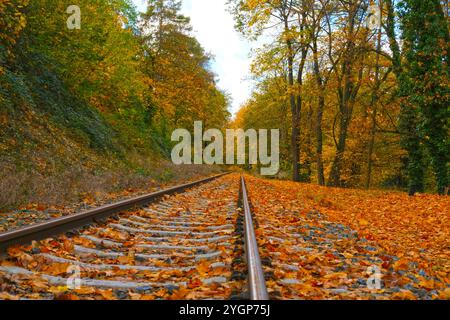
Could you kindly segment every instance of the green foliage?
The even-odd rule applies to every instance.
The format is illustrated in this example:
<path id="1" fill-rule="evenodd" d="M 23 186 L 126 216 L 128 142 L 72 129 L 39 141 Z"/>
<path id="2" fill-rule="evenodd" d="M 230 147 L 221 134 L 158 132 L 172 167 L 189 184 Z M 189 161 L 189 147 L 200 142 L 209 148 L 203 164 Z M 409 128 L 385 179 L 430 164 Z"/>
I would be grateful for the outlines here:
<path id="1" fill-rule="evenodd" d="M 155 170 L 152 162 L 160 162 L 162 157 L 170 158 L 172 129 L 178 126 L 191 127 L 194 120 L 204 120 L 209 126 L 223 127 L 228 119 L 228 98 L 216 86 L 214 76 L 209 69 L 211 58 L 190 33 L 189 19 L 180 15 L 180 3 L 175 1 L 150 1 L 149 9 L 143 20 L 151 25 L 162 18 L 159 30 L 141 29 L 137 12 L 131 0 L 80 0 L 75 3 L 68 0 L 1 0 L 0 8 L 0 165 L 13 163 L 13 168 L 26 168 L 27 172 L 38 172 L 43 175 L 65 171 L 60 169 L 74 165 L 91 173 L 106 170 L 126 169 L 145 177 Z M 74 4 L 81 8 L 81 30 L 71 30 L 66 26 L 68 6 Z M 172 178 L 170 173 L 163 173 L 161 179 Z"/>
<path id="2" fill-rule="evenodd" d="M 89 143 L 90 147 L 100 150 L 114 150 L 112 141 L 113 131 L 97 110 L 88 105 L 69 91 L 62 80 L 58 76 L 48 65 L 51 64 L 48 59 L 37 54 L 27 54 L 19 58 L 20 69 L 14 73 L 7 70 L 4 75 L 0 77 L 1 88 L 0 95 L 0 106 L 7 115 L 10 122 L 20 127 L 21 117 L 30 113 L 37 113 L 44 114 L 51 121 L 72 131 L 73 135 L 80 136 Z M 9 129 L 16 133 L 20 131 L 9 125 Z"/>
<path id="3" fill-rule="evenodd" d="M 23 29 L 26 25 L 26 20 L 24 12 L 25 7 L 28 5 L 29 0 L 2 0 L 0 2 L 0 75 L 3 71 L 3 67 L 1 65 L 6 63 L 8 59 L 12 57 L 12 49 L 16 43 Z"/>
<path id="4" fill-rule="evenodd" d="M 55 61 L 59 72 L 70 89 L 83 99 L 101 111 L 113 112 L 129 106 L 137 97 L 144 104 L 146 91 L 139 65 L 141 53 L 139 42 L 132 29 L 124 26 L 130 25 L 134 26 L 136 18 L 136 13 L 128 0 L 105 1 L 101 0 L 82 0 L 77 3 L 81 10 L 81 30 L 69 30 L 66 26 L 67 15 L 65 10 L 72 3 L 68 1 L 37 0 L 32 2 L 28 8 L 28 24 L 22 39 L 21 49 L 43 53 Z"/>
<path id="5" fill-rule="evenodd" d="M 441 4 L 439 0 L 405 0 L 400 3 L 405 58 L 403 76 L 400 82 L 403 97 L 407 97 L 402 116 L 406 135 L 404 144 L 409 153 L 410 161 L 410 178 L 413 183 L 412 188 L 423 183 L 422 145 L 426 146 L 429 152 L 437 183 L 438 192 L 443 194 L 449 183 L 448 177 L 449 169 L 448 165 L 450 152 L 449 135 L 450 98 L 449 73 L 449 28 Z M 411 189 L 412 193 L 417 190 Z"/>

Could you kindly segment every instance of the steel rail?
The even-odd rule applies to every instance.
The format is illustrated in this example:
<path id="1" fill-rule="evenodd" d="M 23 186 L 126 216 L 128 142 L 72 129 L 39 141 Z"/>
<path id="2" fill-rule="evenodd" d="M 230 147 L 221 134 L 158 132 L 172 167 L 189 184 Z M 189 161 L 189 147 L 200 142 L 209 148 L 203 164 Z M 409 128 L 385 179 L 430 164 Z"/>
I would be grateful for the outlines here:
<path id="1" fill-rule="evenodd" d="M 28 226 L 20 229 L 8 231 L 4 233 L 0 233 L 0 254 L 5 253 L 8 248 L 15 245 L 28 243 L 32 241 L 37 241 L 82 227 L 130 209 L 144 206 L 165 196 L 185 191 L 185 190 L 214 180 L 228 174 L 224 173 L 215 176 L 189 183 L 173 187 L 168 189 L 122 201 L 79 213 Z"/>
<path id="2" fill-rule="evenodd" d="M 245 225 L 244 229 L 245 233 L 245 245 L 246 257 L 248 268 L 248 286 L 250 299 L 254 301 L 262 301 L 269 300 L 269 297 L 267 289 L 263 270 L 254 228 L 253 220 L 251 211 L 244 177 L 242 175 L 241 180 L 241 202 L 244 211 Z"/>

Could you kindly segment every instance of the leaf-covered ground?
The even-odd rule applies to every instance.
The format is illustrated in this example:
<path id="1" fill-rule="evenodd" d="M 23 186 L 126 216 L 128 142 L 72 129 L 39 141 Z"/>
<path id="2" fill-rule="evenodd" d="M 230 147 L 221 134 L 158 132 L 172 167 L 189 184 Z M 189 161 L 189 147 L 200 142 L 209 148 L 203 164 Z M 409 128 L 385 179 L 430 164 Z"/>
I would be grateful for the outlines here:
<path id="1" fill-rule="evenodd" d="M 256 230 L 270 294 L 273 299 L 450 299 L 449 264 L 449 200 L 445 197 L 422 195 L 412 198 L 400 193 L 335 189 L 281 181 L 272 181 L 246 176 L 249 195 L 255 215 Z M 176 299 L 239 298 L 245 290 L 245 266 L 243 258 L 241 215 L 236 207 L 238 191 L 239 177 L 235 173 L 186 193 L 166 198 L 163 203 L 124 214 L 103 224 L 84 229 L 79 233 L 39 242 L 34 245 L 9 249 L 9 258 L 0 264 L 0 298 L 9 299 L 25 298 L 30 299 Z M 82 263 L 82 278 L 100 281 L 119 281 L 119 288 L 112 289 L 86 285 L 74 292 L 63 285 L 69 275 L 67 268 L 75 262 Z M 367 286 L 377 284 L 373 281 L 376 270 L 380 271 L 380 289 Z M 12 267 L 30 270 L 32 274 L 14 274 Z M 125 283 L 136 288 L 120 288 Z M 211 254 L 215 259 L 205 259 Z"/>
<path id="2" fill-rule="evenodd" d="M 0 262 L 0 299 L 56 299 L 63 300 L 96 299 L 114 300 L 119 299 L 142 300 L 169 299 L 227 299 L 242 292 L 245 281 L 243 261 L 242 233 L 237 232 L 239 213 L 237 209 L 238 185 L 238 176 L 228 176 L 193 189 L 186 193 L 166 197 L 162 202 L 142 209 L 125 213 L 102 224 L 86 228 L 77 233 L 37 242 L 30 246 L 22 246 L 8 249 L 8 258 Z M 67 287 L 71 266 L 81 266 L 82 287 L 73 291 Z"/>
<path id="3" fill-rule="evenodd" d="M 402 193 L 374 191 L 370 192 L 325 188 L 312 185 L 280 181 L 268 181 L 247 176 L 250 196 L 259 225 L 257 231 L 267 272 L 271 275 L 268 284 L 272 297 L 286 299 L 450 299 L 450 226 L 449 197 L 422 195 L 412 198 Z M 379 268 L 382 276 L 382 290 L 371 290 L 366 287 L 370 276 L 368 272 L 373 266 Z"/>
<path id="4" fill-rule="evenodd" d="M 52 219 L 70 215 L 101 206 L 136 197 L 142 195 L 159 191 L 178 185 L 195 181 L 217 174 L 218 168 L 210 170 L 210 175 L 202 175 L 196 172 L 187 170 L 183 172 L 184 179 L 177 179 L 168 183 L 162 183 L 149 178 L 147 183 L 137 188 L 130 188 L 120 191 L 107 193 L 105 192 L 88 192 L 80 194 L 80 202 L 67 205 L 50 205 L 35 203 L 31 203 L 9 212 L 0 212 L 0 233 L 3 232 L 17 229 Z"/>

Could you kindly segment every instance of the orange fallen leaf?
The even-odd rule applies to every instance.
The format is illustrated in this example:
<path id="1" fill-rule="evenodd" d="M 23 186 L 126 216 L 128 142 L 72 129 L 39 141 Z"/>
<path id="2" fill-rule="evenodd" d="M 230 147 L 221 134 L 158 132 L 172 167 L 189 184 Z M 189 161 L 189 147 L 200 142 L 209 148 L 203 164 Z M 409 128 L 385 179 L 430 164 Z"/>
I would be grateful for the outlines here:
<path id="1" fill-rule="evenodd" d="M 96 293 L 101 295 L 105 300 L 116 300 L 116 298 L 112 290 L 97 290 Z"/>
<path id="2" fill-rule="evenodd" d="M 65 293 L 63 294 L 55 295 L 55 300 L 64 301 L 77 301 L 81 299 L 76 295 L 72 294 L 65 294 Z"/>
<path id="3" fill-rule="evenodd" d="M 408 261 L 404 259 L 401 259 L 399 260 L 393 264 L 393 268 L 398 271 L 407 270 L 409 265 L 409 263 Z"/>
<path id="4" fill-rule="evenodd" d="M 368 221 L 364 219 L 360 219 L 359 221 L 359 225 L 362 226 L 367 226 L 369 225 L 369 221 Z"/>
<path id="5" fill-rule="evenodd" d="M 392 297 L 392 299 L 397 300 L 417 300 L 416 296 L 410 291 L 406 290 L 403 290 L 399 292 L 394 294 Z"/>
<path id="6" fill-rule="evenodd" d="M 187 288 L 183 287 L 173 293 L 170 297 L 171 300 L 182 300 L 186 299 L 186 298 L 190 292 Z"/>
<path id="7" fill-rule="evenodd" d="M 450 288 L 446 288 L 445 290 L 439 293 L 439 299 L 444 300 L 450 300 Z"/>
<path id="8" fill-rule="evenodd" d="M 194 289 L 199 287 L 203 284 L 201 280 L 197 278 L 193 278 L 195 279 L 191 279 L 188 283 L 188 288 L 190 289 Z"/>
<path id="9" fill-rule="evenodd" d="M 43 270 L 55 276 L 63 275 L 67 273 L 70 266 L 70 264 L 68 263 L 55 263 L 47 265 L 46 265 Z"/>
<path id="10" fill-rule="evenodd" d="M 132 260 L 129 256 L 120 256 L 117 260 L 120 264 L 124 265 L 128 265 L 131 264 Z"/>
<path id="11" fill-rule="evenodd" d="M 211 269 L 210 268 L 210 263 L 208 261 L 204 261 L 199 264 L 198 264 L 196 268 L 199 274 L 203 277 L 207 275 Z"/>
<path id="12" fill-rule="evenodd" d="M 435 281 L 431 279 L 430 280 L 424 279 L 421 282 L 420 280 L 419 286 L 425 289 L 433 290 L 436 286 Z"/>
<path id="13" fill-rule="evenodd" d="M 96 290 L 94 288 L 90 287 L 82 287 L 82 288 L 74 290 L 75 293 L 82 295 L 86 295 L 95 294 L 96 292 Z"/>

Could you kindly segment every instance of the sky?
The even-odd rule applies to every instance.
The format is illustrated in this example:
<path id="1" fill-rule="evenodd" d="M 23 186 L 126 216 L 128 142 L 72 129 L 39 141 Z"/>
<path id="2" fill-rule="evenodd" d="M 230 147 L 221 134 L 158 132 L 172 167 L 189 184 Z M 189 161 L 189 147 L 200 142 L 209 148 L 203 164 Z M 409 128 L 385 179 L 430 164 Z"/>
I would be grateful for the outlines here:
<path id="1" fill-rule="evenodd" d="M 205 49 L 208 52 L 213 55 L 215 59 L 212 65 L 213 72 L 217 74 L 219 87 L 230 95 L 232 100 L 231 112 L 235 114 L 243 103 L 250 97 L 252 86 L 252 82 L 250 79 L 250 54 L 251 46 L 250 42 L 244 39 L 234 28 L 234 21 L 232 15 L 226 11 L 226 4 L 227 0 L 182 0 L 183 6 L 182 13 L 191 18 L 191 24 L 193 27 L 194 35 Z M 140 11 L 144 11 L 146 7 L 145 0 L 133 0 Z"/>

